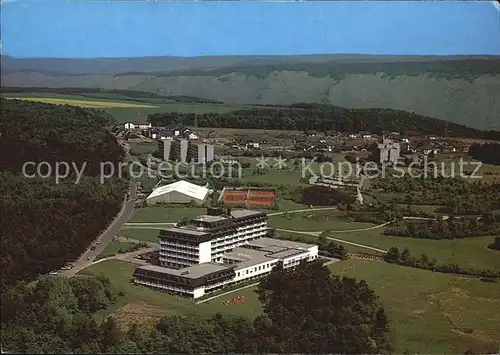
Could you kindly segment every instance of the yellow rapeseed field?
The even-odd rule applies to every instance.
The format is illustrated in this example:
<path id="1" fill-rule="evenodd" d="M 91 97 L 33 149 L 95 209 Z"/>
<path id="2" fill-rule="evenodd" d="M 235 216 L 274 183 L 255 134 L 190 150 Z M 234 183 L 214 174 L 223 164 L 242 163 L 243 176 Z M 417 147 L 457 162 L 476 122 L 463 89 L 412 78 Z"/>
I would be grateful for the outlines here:
<path id="1" fill-rule="evenodd" d="M 48 98 L 26 97 L 10 97 L 7 99 L 14 99 L 30 101 L 62 105 L 69 105 L 90 108 L 133 108 L 148 107 L 153 108 L 158 106 L 143 104 L 130 103 L 122 102 L 104 101 L 86 100 L 66 99 L 56 98 Z"/>

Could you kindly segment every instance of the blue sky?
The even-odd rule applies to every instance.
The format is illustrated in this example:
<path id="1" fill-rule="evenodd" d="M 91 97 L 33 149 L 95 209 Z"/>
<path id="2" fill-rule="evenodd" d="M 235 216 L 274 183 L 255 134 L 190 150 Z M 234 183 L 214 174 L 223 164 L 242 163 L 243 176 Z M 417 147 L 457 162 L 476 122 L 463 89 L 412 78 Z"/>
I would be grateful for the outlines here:
<path id="1" fill-rule="evenodd" d="M 166 55 L 185 56 L 209 55 L 278 54 L 324 54 L 345 53 L 380 54 L 500 54 L 500 6 L 492 2 L 400 2 L 396 1 L 332 2 L 146 2 L 101 1 L 39 2 L 26 0 L 8 1 L 2 5 L 1 18 L 2 53 L 16 57 L 133 57 Z"/>

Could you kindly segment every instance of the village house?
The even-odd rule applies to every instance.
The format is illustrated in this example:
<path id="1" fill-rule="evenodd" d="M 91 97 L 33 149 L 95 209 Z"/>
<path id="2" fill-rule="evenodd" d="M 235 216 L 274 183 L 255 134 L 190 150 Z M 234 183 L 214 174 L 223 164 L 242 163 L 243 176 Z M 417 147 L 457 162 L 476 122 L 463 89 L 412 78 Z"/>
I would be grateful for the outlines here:
<path id="1" fill-rule="evenodd" d="M 126 129 L 137 130 L 146 130 L 151 128 L 152 127 L 151 123 L 138 123 L 128 122 L 124 124 L 124 128 Z"/>

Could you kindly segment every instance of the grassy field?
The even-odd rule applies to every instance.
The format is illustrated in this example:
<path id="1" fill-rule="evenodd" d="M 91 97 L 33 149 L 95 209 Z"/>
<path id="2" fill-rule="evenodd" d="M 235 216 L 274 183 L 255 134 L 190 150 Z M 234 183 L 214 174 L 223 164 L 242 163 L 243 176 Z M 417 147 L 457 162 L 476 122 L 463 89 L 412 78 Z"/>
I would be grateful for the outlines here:
<path id="1" fill-rule="evenodd" d="M 328 267 L 335 273 L 364 280 L 375 290 L 388 312 L 397 353 L 407 349 L 410 353 L 454 354 L 462 353 L 469 348 L 478 351 L 498 351 L 498 339 L 500 339 L 500 311 L 500 284 L 483 283 L 478 280 L 387 264 L 358 260 L 349 260 L 332 264 Z"/>
<path id="2" fill-rule="evenodd" d="M 119 236 L 127 238 L 149 242 L 152 242 L 157 243 L 158 241 L 158 236 L 160 231 L 156 229 L 156 230 L 150 229 L 152 230 L 144 229 L 124 229 L 119 232 Z"/>
<path id="3" fill-rule="evenodd" d="M 441 263 L 455 263 L 463 267 L 468 267 L 482 269 L 487 269 L 500 270 L 500 261 L 499 252 L 487 248 L 487 245 L 493 241 L 493 237 L 479 237 L 448 240 L 436 240 L 413 238 L 407 238 L 387 236 L 382 234 L 383 228 L 359 232 L 335 233 L 330 234 L 331 237 L 375 247 L 386 250 L 394 246 L 400 249 L 408 248 L 413 255 L 418 257 L 422 254 L 425 254 L 431 258 L 435 258 Z M 367 250 L 364 252 L 371 252 Z"/>
<path id="4" fill-rule="evenodd" d="M 274 216 L 270 216 L 268 222 L 271 227 L 285 229 L 303 231 L 311 231 L 344 230 L 368 228 L 375 225 L 368 223 L 352 222 L 348 220 L 344 213 L 334 210 L 329 210 L 327 211 L 322 211 L 293 213 Z"/>
<path id="5" fill-rule="evenodd" d="M 103 258 L 111 256 L 116 254 L 120 252 L 120 251 L 123 253 L 128 251 L 132 249 L 136 245 L 135 243 L 131 243 L 121 242 L 116 240 L 112 240 L 105 248 L 101 254 L 100 253 L 99 257 Z"/>
<path id="6" fill-rule="evenodd" d="M 87 108 L 108 108 L 112 107 L 127 108 L 153 108 L 157 106 L 142 103 L 120 102 L 103 100 L 71 99 L 64 98 L 36 97 L 19 97 L 8 97 L 8 99 L 17 99 L 21 100 L 37 102 L 53 104 L 62 105 L 69 105 L 82 107 Z"/>
<path id="7" fill-rule="evenodd" d="M 132 320 L 140 322 L 154 317 L 168 315 L 183 315 L 196 314 L 204 316 L 209 316 L 220 312 L 248 317 L 252 318 L 261 313 L 261 306 L 254 292 L 254 288 L 249 288 L 196 306 L 193 301 L 184 299 L 171 295 L 151 290 L 145 287 L 134 285 L 131 280 L 132 275 L 136 267 L 134 264 L 122 261 L 114 260 L 108 260 L 92 265 L 80 273 L 90 273 L 96 275 L 102 274 L 108 277 L 117 291 L 121 291 L 126 294 L 126 298 L 121 300 L 119 304 L 114 307 L 117 317 L 123 319 L 127 322 Z M 244 303 L 234 304 L 225 306 L 221 302 L 240 295 L 244 295 L 246 299 Z"/>
<path id="8" fill-rule="evenodd" d="M 317 244 L 318 237 L 304 234 L 294 233 L 289 232 L 275 231 L 276 235 L 280 238 L 291 240 L 299 241 L 304 243 L 313 244 Z M 353 253 L 368 253 L 381 256 L 383 254 L 372 250 L 368 250 L 365 248 L 354 246 L 350 244 L 335 241 L 336 244 L 341 244 L 346 248 L 348 252 Z"/>
<path id="9" fill-rule="evenodd" d="M 131 143 L 127 143 L 129 144 L 132 151 L 137 154 L 146 156 L 153 153 L 158 149 L 158 145 L 155 143 L 137 143 L 133 142 Z"/>
<path id="10" fill-rule="evenodd" d="M 167 223 L 172 222 L 179 222 L 184 217 L 190 218 L 198 216 L 206 213 L 206 208 L 175 207 L 157 206 L 150 206 L 152 207 L 147 207 L 136 209 L 130 221 L 128 222 L 154 222 L 158 223 L 163 222 Z"/>

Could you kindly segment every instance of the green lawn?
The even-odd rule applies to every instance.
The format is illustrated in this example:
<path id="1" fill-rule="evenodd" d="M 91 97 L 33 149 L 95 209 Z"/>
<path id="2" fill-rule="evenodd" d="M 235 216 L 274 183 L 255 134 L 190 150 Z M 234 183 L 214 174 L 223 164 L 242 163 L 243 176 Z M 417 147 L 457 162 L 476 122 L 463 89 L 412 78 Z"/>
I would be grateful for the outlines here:
<path id="1" fill-rule="evenodd" d="M 314 163 L 309 165 L 310 162 L 305 162 L 299 161 L 299 165 L 295 167 L 292 165 L 294 161 L 286 161 L 287 167 L 280 169 L 273 167 L 276 163 L 276 159 L 270 157 L 265 163 L 270 165 L 265 169 L 265 173 L 262 175 L 254 173 L 255 168 L 258 167 L 258 159 L 256 158 L 244 159 L 252 164 L 250 167 L 242 170 L 242 181 L 251 182 L 256 182 L 274 184 L 285 184 L 295 186 L 302 185 L 299 180 L 303 177 L 310 173 L 309 169 L 318 175 L 322 174 L 326 177 L 335 176 L 334 172 L 338 165 L 334 165 L 333 171 L 328 163 L 323 164 L 323 169 L 321 164 Z M 347 169 L 343 174 L 347 175 Z"/>
<path id="2" fill-rule="evenodd" d="M 364 280 L 375 290 L 388 312 L 396 351 L 400 353 L 408 349 L 409 353 L 461 354 L 467 349 L 492 353 L 498 351 L 498 341 L 500 333 L 500 284 L 483 283 L 479 280 L 421 270 L 383 263 L 378 263 L 361 260 L 349 260 L 332 264 L 328 267 L 335 273 Z"/>
<path id="3" fill-rule="evenodd" d="M 139 157 L 146 159 L 148 155 L 154 153 L 157 149 L 157 144 L 155 143 L 129 143 L 132 152 Z"/>
<path id="4" fill-rule="evenodd" d="M 179 222 L 183 217 L 192 218 L 206 213 L 206 208 L 194 207 L 170 207 L 159 205 L 157 206 L 150 206 L 136 209 L 130 221 L 128 222 L 154 222 L 158 223 L 163 222 L 167 223 L 172 222 Z"/>
<path id="5" fill-rule="evenodd" d="M 126 252 L 130 250 L 137 245 L 135 243 L 131 243 L 121 242 L 116 240 L 112 240 L 105 248 L 101 254 L 100 253 L 99 257 L 103 258 L 111 256 L 116 254 L 120 252 Z"/>
<path id="6" fill-rule="evenodd" d="M 493 237 L 479 237 L 448 240 L 436 240 L 387 236 L 382 234 L 384 228 L 372 230 L 359 232 L 337 233 L 331 233 L 331 237 L 337 238 L 386 250 L 394 246 L 400 249 L 408 248 L 412 254 L 418 257 L 422 254 L 425 254 L 431 258 L 435 258 L 441 263 L 455 263 L 461 266 L 482 269 L 487 269 L 500 270 L 500 252 L 486 248 L 493 241 Z"/>
<path id="7" fill-rule="evenodd" d="M 291 230 L 306 231 L 346 230 L 355 229 L 368 228 L 375 225 L 368 223 L 353 222 L 348 220 L 344 213 L 334 210 L 329 210 L 327 211 L 316 211 L 285 214 L 274 216 L 270 216 L 268 222 L 271 227 Z"/>
<path id="8" fill-rule="evenodd" d="M 142 317 L 168 315 L 182 315 L 197 314 L 205 316 L 209 316 L 220 312 L 253 318 L 257 315 L 261 313 L 261 306 L 254 292 L 254 288 L 248 288 L 220 298 L 196 306 L 192 300 L 183 299 L 172 295 L 151 290 L 146 287 L 139 286 L 132 283 L 131 278 L 136 266 L 131 263 L 115 260 L 107 260 L 100 263 L 94 264 L 80 273 L 90 273 L 96 275 L 102 274 L 109 278 L 116 289 L 123 292 L 126 296 L 115 308 L 118 316 L 124 315 L 120 313 L 130 313 L 130 309 L 139 306 L 143 312 Z M 225 306 L 221 302 L 242 295 L 246 298 L 245 303 L 233 304 Z"/>
<path id="9" fill-rule="evenodd" d="M 148 242 L 152 242 L 157 243 L 158 241 L 159 230 L 137 229 L 122 229 L 118 234 L 122 237 L 134 239 Z"/>
<path id="10" fill-rule="evenodd" d="M 276 231 L 276 236 L 282 239 L 292 240 L 310 244 L 317 244 L 318 237 L 304 234 L 294 233 L 288 232 Z M 384 253 L 379 253 L 375 251 L 366 249 L 361 247 L 354 246 L 349 244 L 336 241 L 333 241 L 337 244 L 340 244 L 344 246 L 348 252 L 355 253 L 367 253 L 375 255 L 381 255 Z"/>

